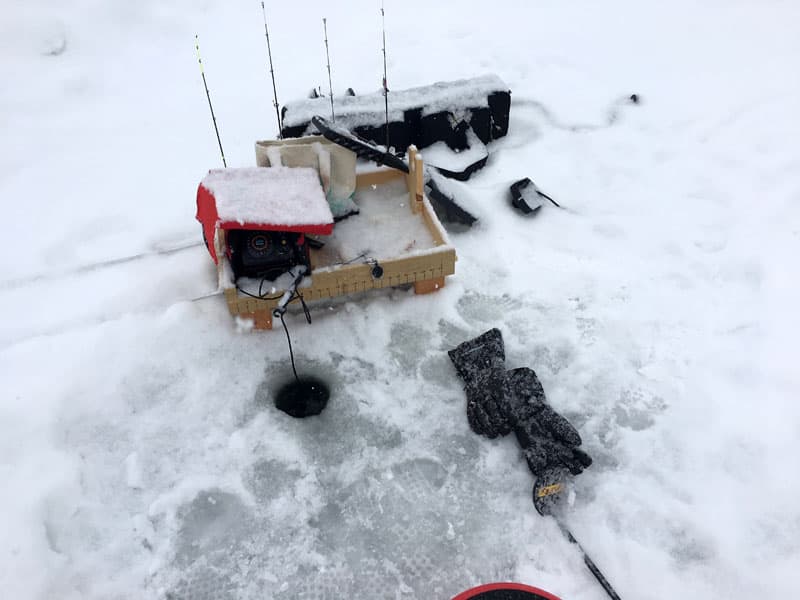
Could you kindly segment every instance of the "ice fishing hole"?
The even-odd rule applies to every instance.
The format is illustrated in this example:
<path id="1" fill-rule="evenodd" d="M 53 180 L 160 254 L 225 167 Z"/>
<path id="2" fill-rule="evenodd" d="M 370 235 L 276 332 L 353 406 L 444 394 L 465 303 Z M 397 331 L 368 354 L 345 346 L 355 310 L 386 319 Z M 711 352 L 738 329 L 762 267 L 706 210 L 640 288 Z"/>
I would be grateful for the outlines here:
<path id="1" fill-rule="evenodd" d="M 275 401 L 275 407 L 295 418 L 303 418 L 320 414 L 327 404 L 330 394 L 330 390 L 327 384 L 315 377 L 303 377 L 289 381 L 278 390 Z"/>

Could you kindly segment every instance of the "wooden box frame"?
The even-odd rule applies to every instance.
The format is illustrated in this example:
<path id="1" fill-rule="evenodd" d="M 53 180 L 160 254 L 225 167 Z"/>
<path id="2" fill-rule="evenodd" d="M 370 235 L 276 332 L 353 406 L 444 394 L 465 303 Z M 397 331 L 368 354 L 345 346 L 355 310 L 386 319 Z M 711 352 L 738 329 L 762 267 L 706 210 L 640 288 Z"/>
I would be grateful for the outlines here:
<path id="1" fill-rule="evenodd" d="M 417 294 L 433 293 L 445 285 L 445 277 L 455 273 L 456 252 L 424 193 L 423 168 L 422 158 L 415 147 L 411 145 L 408 152 L 410 173 L 406 174 L 398 170 L 387 168 L 357 174 L 356 185 L 357 189 L 379 186 L 404 178 L 408 189 L 410 210 L 421 219 L 434 240 L 434 248 L 426 252 L 405 257 L 401 255 L 379 261 L 384 273 L 380 278 L 373 277 L 371 264 L 329 265 L 315 265 L 315 251 L 311 250 L 311 286 L 301 288 L 304 301 L 310 302 L 373 290 L 411 284 Z M 232 271 L 224 251 L 225 243 L 225 230 L 217 229 L 214 242 L 217 246 L 219 280 L 224 290 L 224 295 L 231 314 L 238 317 L 252 320 L 256 329 L 272 329 L 272 310 L 279 304 L 275 294 L 264 299 L 247 296 L 237 290 L 232 279 Z"/>

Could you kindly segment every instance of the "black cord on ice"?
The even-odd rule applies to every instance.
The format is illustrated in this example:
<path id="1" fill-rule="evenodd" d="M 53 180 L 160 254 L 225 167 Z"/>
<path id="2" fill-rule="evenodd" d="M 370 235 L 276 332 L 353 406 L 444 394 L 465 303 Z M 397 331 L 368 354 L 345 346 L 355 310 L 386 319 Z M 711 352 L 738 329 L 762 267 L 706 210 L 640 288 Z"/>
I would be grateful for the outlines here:
<path id="1" fill-rule="evenodd" d="M 285 331 L 289 348 L 292 369 L 296 380 L 299 385 L 300 381 L 298 376 L 295 365 L 295 361 L 294 359 L 292 345 L 288 328 L 285 322 L 283 312 L 280 315 L 281 322 Z"/>
<path id="2" fill-rule="evenodd" d="M 518 99 L 514 101 L 518 105 L 524 105 L 531 106 L 537 109 L 554 128 L 575 132 L 593 131 L 606 128 L 615 124 L 619 118 L 620 111 L 624 105 L 633 104 L 640 104 L 641 100 L 640 96 L 634 93 L 618 99 L 611 103 L 607 111 L 605 122 L 600 124 L 576 123 L 570 124 L 561 122 L 559 118 L 544 104 L 533 99 Z"/>
<path id="3" fill-rule="evenodd" d="M 537 191 L 538 195 L 548 200 L 554 205 L 559 208 L 561 208 L 561 207 L 556 201 L 546 194 L 538 190 Z"/>
<path id="4" fill-rule="evenodd" d="M 278 313 L 287 338 L 292 369 L 296 381 L 299 385 L 300 381 L 296 369 L 295 361 L 293 353 L 293 349 L 291 340 L 287 325 L 284 318 L 285 310 Z M 303 297 L 304 296 L 295 290 L 290 299 L 288 300 L 287 305 L 297 299 L 299 299 L 303 308 L 304 314 L 308 323 L 311 324 L 312 321 L 310 311 Z"/>

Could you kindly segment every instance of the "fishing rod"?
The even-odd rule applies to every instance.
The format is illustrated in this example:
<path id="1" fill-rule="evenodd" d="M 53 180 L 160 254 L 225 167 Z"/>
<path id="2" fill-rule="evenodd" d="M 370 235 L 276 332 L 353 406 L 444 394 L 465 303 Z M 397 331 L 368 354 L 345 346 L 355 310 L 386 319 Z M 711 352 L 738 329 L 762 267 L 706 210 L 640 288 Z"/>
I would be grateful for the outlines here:
<path id="1" fill-rule="evenodd" d="M 226 169 L 227 166 L 215 116 L 206 79 L 204 72 L 204 69 L 200 53 L 199 42 L 199 36 L 196 34 L 196 49 L 198 61 L 203 82 L 206 94 L 214 128 L 218 142 L 219 148 L 221 154 L 223 165 Z"/>
<path id="2" fill-rule="evenodd" d="M 262 0 L 261 5 L 265 31 L 266 42 L 268 53 L 269 68 L 273 90 L 273 104 L 275 108 L 278 127 L 278 135 L 279 139 L 283 139 L 282 128 L 282 124 L 277 96 L 276 86 L 274 72 L 267 22 L 264 3 Z"/>
<path id="3" fill-rule="evenodd" d="M 597 566 L 561 519 L 561 514 L 567 487 L 564 483 L 566 473 L 558 469 L 553 469 L 547 471 L 537 478 L 533 490 L 533 504 L 540 515 L 553 517 L 559 529 L 566 539 L 577 547 L 586 566 L 604 590 L 611 600 L 621 600 L 620 597 Z"/>
<path id="4" fill-rule="evenodd" d="M 621 600 L 619 596 L 600 570 L 591 559 L 583 548 L 570 531 L 560 520 L 556 518 L 556 523 L 568 541 L 576 545 L 582 556 L 584 563 L 607 594 L 613 600 Z"/>
<path id="5" fill-rule="evenodd" d="M 326 18 L 323 18 L 323 22 L 325 39 L 324 38 L 325 43 L 327 63 L 327 68 L 329 80 L 329 92 L 331 108 L 331 119 L 335 124 L 334 103 L 332 87 L 331 69 L 329 53 L 329 49 L 327 31 Z"/>
<path id="6" fill-rule="evenodd" d="M 386 151 L 389 152 L 390 145 L 389 132 L 388 98 L 387 69 L 386 46 L 385 23 L 385 17 L 384 4 L 382 0 L 381 7 L 382 27 L 383 49 L 383 93 L 385 100 L 385 127 Z"/>

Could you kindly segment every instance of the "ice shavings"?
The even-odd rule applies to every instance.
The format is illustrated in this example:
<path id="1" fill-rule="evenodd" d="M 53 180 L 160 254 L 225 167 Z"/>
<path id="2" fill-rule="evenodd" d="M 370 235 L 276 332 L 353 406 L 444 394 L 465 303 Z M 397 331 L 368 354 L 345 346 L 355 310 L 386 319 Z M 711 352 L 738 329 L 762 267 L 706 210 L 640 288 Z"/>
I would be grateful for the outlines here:
<path id="1" fill-rule="evenodd" d="M 465 105 L 473 107 L 488 107 L 487 96 L 494 92 L 508 91 L 509 87 L 496 75 L 488 74 L 478 77 L 447 82 L 439 82 L 426 86 L 389 92 L 389 121 L 402 120 L 404 111 L 415 108 L 423 107 L 423 115 L 446 111 L 452 112 Z M 366 125 L 381 125 L 384 121 L 376 122 L 375 115 L 385 116 L 384 97 L 382 92 L 353 96 L 336 97 L 336 124 L 349 129 Z M 330 101 L 327 97 L 294 101 L 286 103 L 286 112 L 283 122 L 284 127 L 292 127 L 309 122 L 314 115 L 325 114 Z"/>
<path id="2" fill-rule="evenodd" d="M 333 218 L 315 169 L 303 167 L 294 168 L 277 166 L 273 167 L 255 167 L 220 169 L 211 170 L 201 183 L 214 195 L 220 222 L 230 222 L 266 225 L 291 226 L 333 223 Z"/>

